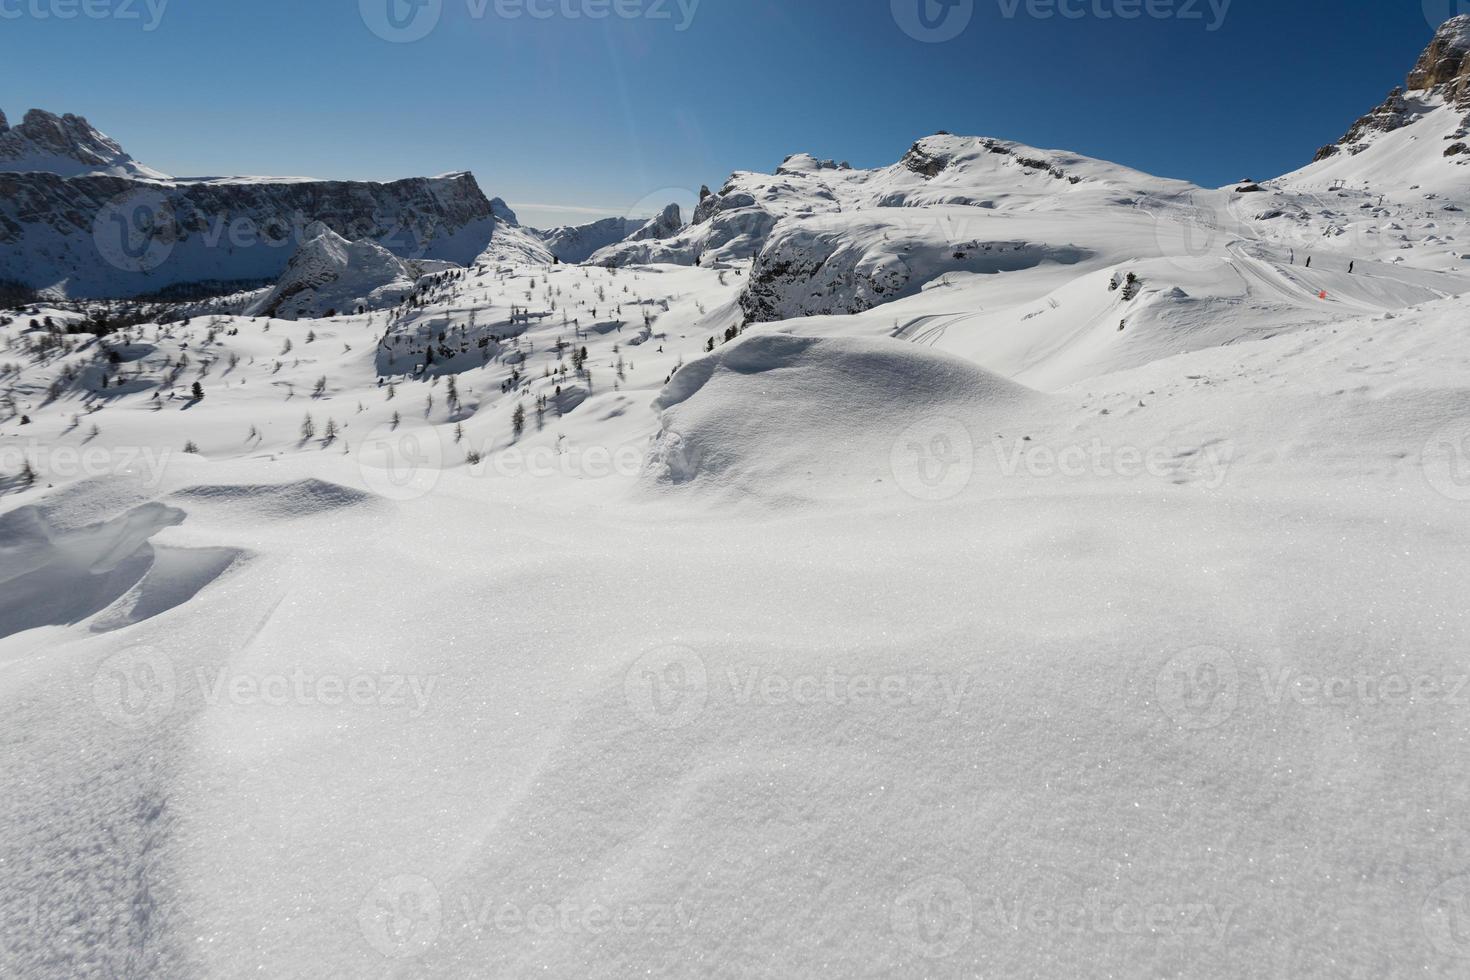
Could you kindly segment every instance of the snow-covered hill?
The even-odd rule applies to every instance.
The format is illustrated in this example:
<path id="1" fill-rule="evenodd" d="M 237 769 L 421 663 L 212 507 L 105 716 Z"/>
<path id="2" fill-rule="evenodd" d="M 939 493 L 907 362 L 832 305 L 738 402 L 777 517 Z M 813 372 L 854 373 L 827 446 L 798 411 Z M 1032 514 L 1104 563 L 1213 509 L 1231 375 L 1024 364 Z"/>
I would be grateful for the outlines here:
<path id="1" fill-rule="evenodd" d="M 414 291 L 416 281 L 424 270 L 411 268 L 409 263 L 372 241 L 349 242 L 320 222 L 307 228 L 306 240 L 292 258 L 279 282 L 249 313 L 256 315 L 296 319 L 334 316 L 338 313 L 397 306 Z"/>
<path id="2" fill-rule="evenodd" d="M 542 232 L 541 236 L 551 254 L 561 263 L 579 264 L 587 261 L 598 251 L 623 241 L 631 234 L 640 229 L 643 223 L 632 219 L 613 217 L 578 226 L 564 226 Z"/>

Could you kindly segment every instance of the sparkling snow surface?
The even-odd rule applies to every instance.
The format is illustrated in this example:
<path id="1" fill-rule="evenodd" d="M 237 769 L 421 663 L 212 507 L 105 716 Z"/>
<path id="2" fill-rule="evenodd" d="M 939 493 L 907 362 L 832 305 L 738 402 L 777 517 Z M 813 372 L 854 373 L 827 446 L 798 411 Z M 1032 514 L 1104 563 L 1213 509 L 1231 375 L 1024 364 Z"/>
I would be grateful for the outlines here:
<path id="1" fill-rule="evenodd" d="M 1466 191 L 1387 189 L 1393 133 L 1372 149 L 1242 194 L 1101 174 L 989 214 L 944 198 L 906 209 L 901 237 L 868 213 L 799 219 L 826 233 L 850 220 L 854 270 L 918 256 L 902 298 L 856 313 L 758 323 L 727 345 L 753 266 L 592 268 L 493 263 L 437 288 L 422 309 L 297 322 L 220 316 L 135 331 L 61 355 L 28 355 L 29 315 L 0 330 L 0 384 L 32 422 L 0 421 L 0 975 L 22 977 L 1464 977 L 1470 733 L 1470 350 L 1465 301 Z M 950 268 L 924 238 L 934 242 L 1030 242 L 1038 259 L 1013 268 Z M 1034 193 L 1033 173 L 986 177 L 999 201 Z M 591 378 L 558 369 L 585 345 Z M 39 477 L 29 490 L 13 480 L 26 459 Z"/>

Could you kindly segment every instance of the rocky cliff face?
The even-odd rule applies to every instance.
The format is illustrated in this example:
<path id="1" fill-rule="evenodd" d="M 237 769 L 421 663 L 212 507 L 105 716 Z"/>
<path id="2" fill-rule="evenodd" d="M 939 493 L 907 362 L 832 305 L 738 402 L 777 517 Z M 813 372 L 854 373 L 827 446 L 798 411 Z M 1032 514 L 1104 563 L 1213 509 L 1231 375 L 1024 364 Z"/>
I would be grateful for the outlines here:
<path id="1" fill-rule="evenodd" d="M 52 173 L 0 173 L 0 278 L 74 297 L 118 297 L 144 295 L 176 285 L 206 282 L 268 282 L 278 279 L 316 221 L 349 241 L 373 241 L 399 257 L 471 263 L 491 239 L 497 226 L 491 205 L 469 173 L 384 183 L 321 181 L 224 180 L 201 182 L 157 182 L 110 176 L 61 177 Z"/>
<path id="2" fill-rule="evenodd" d="M 67 177 L 91 174 L 162 179 L 165 175 L 140 164 L 122 150 L 120 145 L 91 126 L 85 118 L 73 115 L 59 116 L 33 108 L 25 116 L 21 124 L 12 128 L 0 112 L 0 171 L 41 171 Z"/>
<path id="3" fill-rule="evenodd" d="M 1406 87 L 1411 91 L 1425 91 L 1440 89 L 1448 99 L 1462 103 L 1470 94 L 1470 15 L 1461 15 L 1446 22 L 1439 30 L 1409 76 Z"/>
<path id="4" fill-rule="evenodd" d="M 1343 153 L 1360 153 L 1374 134 L 1392 132 L 1412 124 L 1428 111 L 1432 100 L 1440 99 L 1465 111 L 1470 111 L 1470 15 L 1460 15 L 1442 25 L 1410 73 L 1404 87 L 1394 89 L 1383 103 L 1355 122 L 1342 139 L 1319 150 L 1313 162 L 1321 161 Z"/>

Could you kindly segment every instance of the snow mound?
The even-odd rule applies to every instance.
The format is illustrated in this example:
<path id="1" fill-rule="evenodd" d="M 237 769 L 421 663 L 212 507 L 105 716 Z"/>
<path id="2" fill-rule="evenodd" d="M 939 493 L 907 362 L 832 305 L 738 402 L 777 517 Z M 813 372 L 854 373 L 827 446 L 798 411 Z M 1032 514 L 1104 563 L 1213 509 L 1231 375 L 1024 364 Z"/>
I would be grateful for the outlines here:
<path id="1" fill-rule="evenodd" d="M 279 521 L 313 517 L 375 503 L 378 499 L 363 491 L 318 479 L 307 479 L 293 483 L 274 485 L 200 485 L 183 489 L 172 495 L 177 499 L 201 502 L 243 512 L 254 518 Z"/>
<path id="2" fill-rule="evenodd" d="M 252 313 L 269 317 L 289 319 L 311 318 L 356 312 L 359 308 L 374 309 L 395 305 L 412 293 L 416 277 L 409 265 L 382 246 L 369 240 L 350 242 L 319 221 L 308 227 L 305 241 L 290 262 L 279 282 Z"/>
<path id="3" fill-rule="evenodd" d="M 663 416 L 644 471 L 644 484 L 656 487 L 691 486 L 783 501 L 851 496 L 904 479 L 895 464 L 913 449 L 922 454 L 938 439 L 952 443 L 978 439 L 997 418 L 1033 398 L 1037 393 L 956 358 L 890 340 L 804 337 L 776 333 L 752 335 L 680 370 L 653 405 Z"/>

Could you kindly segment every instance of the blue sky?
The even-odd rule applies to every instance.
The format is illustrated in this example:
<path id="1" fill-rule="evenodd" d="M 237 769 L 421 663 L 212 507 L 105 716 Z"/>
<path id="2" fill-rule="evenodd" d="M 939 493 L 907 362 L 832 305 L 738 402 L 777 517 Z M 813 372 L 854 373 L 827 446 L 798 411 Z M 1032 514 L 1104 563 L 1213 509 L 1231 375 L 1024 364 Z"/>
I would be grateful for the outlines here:
<path id="1" fill-rule="evenodd" d="M 0 0 L 0 105 L 13 119 L 32 106 L 84 114 L 148 165 L 183 176 L 246 173 L 377 179 L 473 169 L 487 194 L 503 196 L 532 224 L 577 223 L 721 180 L 734 169 L 770 170 L 787 154 L 803 150 L 869 167 L 891 163 L 919 136 L 943 129 L 1068 149 L 1207 184 L 1274 175 L 1301 166 L 1402 79 L 1433 32 L 1430 21 L 1470 9 L 1468 0 L 942 0 L 793 0 Z M 399 43 L 385 6 L 391 1 L 406 32 L 429 31 L 421 40 Z M 930 35 L 917 18 L 920 3 L 928 4 Z"/>

